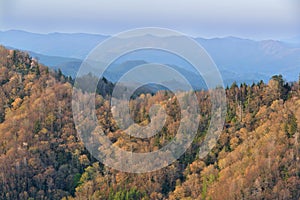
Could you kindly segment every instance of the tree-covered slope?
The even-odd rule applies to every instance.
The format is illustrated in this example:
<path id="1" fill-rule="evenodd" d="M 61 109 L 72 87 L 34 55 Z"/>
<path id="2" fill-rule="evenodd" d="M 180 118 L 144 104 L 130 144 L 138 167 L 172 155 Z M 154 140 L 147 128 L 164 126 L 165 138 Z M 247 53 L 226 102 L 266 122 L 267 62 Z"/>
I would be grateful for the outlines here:
<path id="1" fill-rule="evenodd" d="M 274 76 L 268 84 L 261 83 L 250 85 L 243 84 L 239 86 L 234 84 L 226 90 L 227 100 L 227 111 L 226 122 L 218 143 L 204 159 L 199 159 L 198 152 L 206 133 L 210 118 L 211 101 L 209 93 L 205 91 L 196 92 L 201 113 L 198 131 L 193 143 L 183 156 L 171 165 L 157 171 L 141 174 L 132 174 L 118 171 L 104 166 L 89 154 L 77 134 L 73 119 L 71 103 L 72 99 L 72 80 L 59 72 L 55 72 L 40 64 L 25 53 L 0 47 L 0 199 L 194 199 L 300 199 L 299 135 L 300 119 L 300 88 L 298 83 L 286 84 L 281 76 Z M 107 98 L 96 94 L 96 105 L 98 121 L 114 145 L 127 151 L 142 152 L 155 151 L 169 142 L 175 135 L 181 119 L 179 109 L 188 110 L 188 104 L 181 109 L 174 94 L 163 91 L 153 94 L 141 94 L 130 101 L 131 116 L 137 124 L 146 125 L 150 123 L 149 112 L 152 105 L 156 103 L 160 104 L 165 108 L 168 115 L 165 126 L 157 135 L 147 139 L 140 139 L 128 136 L 118 128 L 112 116 Z M 106 81 L 100 82 L 98 92 L 105 95 L 109 94 L 113 85 Z M 86 76 L 87 81 L 94 77 Z"/>

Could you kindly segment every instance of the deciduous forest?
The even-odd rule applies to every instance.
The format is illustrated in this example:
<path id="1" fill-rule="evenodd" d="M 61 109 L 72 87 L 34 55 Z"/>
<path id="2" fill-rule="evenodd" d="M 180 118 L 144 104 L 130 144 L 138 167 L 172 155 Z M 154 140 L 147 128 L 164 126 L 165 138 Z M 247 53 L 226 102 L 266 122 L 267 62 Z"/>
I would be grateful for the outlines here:
<path id="1" fill-rule="evenodd" d="M 46 200 L 55 199 L 71 200 L 102 199 L 120 200 L 135 199 L 281 199 L 300 199 L 300 79 L 287 83 L 281 75 L 272 76 L 268 83 L 261 82 L 250 85 L 234 83 L 226 89 L 227 111 L 224 127 L 217 144 L 205 158 L 199 158 L 199 149 L 206 135 L 211 115 L 211 104 L 209 91 L 196 91 L 201 115 L 197 134 L 192 144 L 180 158 L 169 166 L 153 172 L 137 174 L 121 172 L 107 167 L 92 156 L 78 136 L 75 128 L 72 111 L 72 89 L 74 81 L 71 77 L 67 77 L 59 70 L 55 71 L 41 64 L 35 59 L 30 57 L 28 53 L 16 50 L 9 50 L 0 46 L 0 199 L 14 200 L 19 199 L 31 200 L 36 199 Z M 179 108 L 176 96 L 170 92 L 160 91 L 153 94 L 143 93 L 131 99 L 130 103 L 131 117 L 137 123 L 144 125 L 150 123 L 149 110 L 153 104 L 159 104 L 164 107 L 168 116 L 165 125 L 155 136 L 145 139 L 130 137 L 118 128 L 112 114 L 108 97 L 114 84 L 103 78 L 98 85 L 98 93 L 95 98 L 98 122 L 114 145 L 127 151 L 140 152 L 155 151 L 168 143 L 176 134 L 181 118 L 178 109 L 189 110 L 188 99 L 184 108 Z"/>

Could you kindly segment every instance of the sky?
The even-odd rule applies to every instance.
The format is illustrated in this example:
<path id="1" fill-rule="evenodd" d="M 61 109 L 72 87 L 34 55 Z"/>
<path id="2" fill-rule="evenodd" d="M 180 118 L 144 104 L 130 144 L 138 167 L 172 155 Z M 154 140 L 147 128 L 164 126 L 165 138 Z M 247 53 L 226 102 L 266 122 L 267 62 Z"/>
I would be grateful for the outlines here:
<path id="1" fill-rule="evenodd" d="M 76 32 L 87 33 L 93 33 L 109 35 L 130 29 L 145 27 L 160 27 L 173 29 L 186 34 L 196 37 L 207 37 L 205 38 L 232 36 L 255 39 L 279 39 L 292 38 L 296 36 L 300 36 L 300 0 L 47 0 L 0 0 L 0 31 L 9 30 L 13 29 L 39 33 L 62 32 L 72 33 Z"/>

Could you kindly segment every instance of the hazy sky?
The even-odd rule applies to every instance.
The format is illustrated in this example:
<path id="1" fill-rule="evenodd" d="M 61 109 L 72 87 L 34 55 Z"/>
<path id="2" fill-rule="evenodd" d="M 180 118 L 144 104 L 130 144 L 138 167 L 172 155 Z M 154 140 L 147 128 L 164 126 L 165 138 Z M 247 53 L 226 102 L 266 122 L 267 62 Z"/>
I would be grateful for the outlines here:
<path id="1" fill-rule="evenodd" d="M 114 34 L 129 29 L 148 26 L 171 28 L 194 36 L 211 37 L 236 36 L 260 39 L 264 39 L 269 38 L 276 39 L 293 37 L 300 34 L 300 0 L 47 0 L 0 0 L 0 30 L 17 29 L 43 33 L 54 32 L 81 32 L 107 34 Z"/>

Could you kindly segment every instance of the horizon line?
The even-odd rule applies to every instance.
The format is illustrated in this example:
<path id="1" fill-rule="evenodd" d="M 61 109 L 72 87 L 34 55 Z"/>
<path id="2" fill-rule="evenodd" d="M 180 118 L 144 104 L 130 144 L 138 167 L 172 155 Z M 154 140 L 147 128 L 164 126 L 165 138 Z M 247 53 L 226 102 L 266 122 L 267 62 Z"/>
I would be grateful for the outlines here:
<path id="1" fill-rule="evenodd" d="M 110 37 L 118 33 L 110 34 L 106 34 L 94 32 L 66 32 L 62 31 L 62 32 L 57 31 L 49 32 L 43 32 L 33 31 L 18 29 L 0 29 L 0 32 L 6 32 L 15 31 L 33 34 L 43 35 L 60 34 L 67 34 L 71 35 L 80 34 L 90 35 L 97 36 Z M 243 36 L 231 35 L 215 36 L 209 37 L 205 36 L 201 36 L 197 35 L 197 36 L 185 33 L 182 34 L 186 34 L 185 35 L 194 39 L 205 39 L 209 40 L 214 39 L 222 39 L 231 38 L 247 40 L 258 41 L 267 41 L 272 40 L 270 41 L 289 42 L 287 41 L 293 39 L 291 38 L 280 39 L 264 38 L 266 39 L 252 38 Z M 296 36 L 293 38 L 299 37 L 300 37 L 300 36 Z M 296 42 L 292 42 L 291 40 L 291 43 L 298 43 Z"/>

